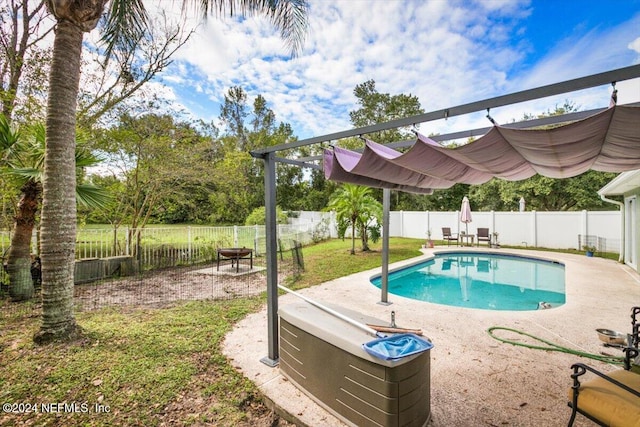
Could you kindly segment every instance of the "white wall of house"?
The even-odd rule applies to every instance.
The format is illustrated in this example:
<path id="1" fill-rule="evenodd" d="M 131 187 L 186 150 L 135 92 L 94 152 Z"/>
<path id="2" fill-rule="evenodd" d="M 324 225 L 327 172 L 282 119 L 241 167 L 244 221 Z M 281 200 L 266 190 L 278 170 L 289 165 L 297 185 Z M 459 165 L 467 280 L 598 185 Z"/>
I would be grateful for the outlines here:
<path id="1" fill-rule="evenodd" d="M 624 256 L 622 258 L 626 264 L 640 272 L 640 169 L 624 172 L 620 174 L 597 192 L 600 197 L 613 204 L 618 204 L 623 203 L 624 209 L 622 213 L 622 230 L 621 237 Z"/>

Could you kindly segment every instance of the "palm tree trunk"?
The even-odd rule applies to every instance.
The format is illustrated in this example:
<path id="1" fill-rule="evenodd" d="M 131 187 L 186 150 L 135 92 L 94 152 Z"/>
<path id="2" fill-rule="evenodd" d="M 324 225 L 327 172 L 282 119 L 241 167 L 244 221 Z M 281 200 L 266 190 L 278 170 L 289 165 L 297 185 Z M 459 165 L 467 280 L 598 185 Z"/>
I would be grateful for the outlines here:
<path id="1" fill-rule="evenodd" d="M 34 294 L 34 289 L 33 280 L 31 274 L 31 239 L 38 207 L 40 188 L 39 183 L 33 180 L 29 180 L 23 185 L 21 198 L 18 205 L 18 211 L 15 218 L 14 227 L 14 232 L 11 239 L 11 245 L 7 257 L 7 270 L 10 285 L 9 292 L 13 301 L 23 301 L 31 299 Z"/>
<path id="2" fill-rule="evenodd" d="M 361 224 L 361 232 L 362 252 L 366 252 L 370 251 L 370 247 L 368 245 L 368 235 L 367 228 L 365 224 Z"/>
<path id="3" fill-rule="evenodd" d="M 67 20 L 61 18 L 57 24 L 50 77 L 46 127 L 46 145 L 43 181 L 43 196 L 41 236 L 42 284 L 43 314 L 41 329 L 34 337 L 35 343 L 42 343 L 72 339 L 81 331 L 75 320 L 73 307 L 75 244 L 76 239 L 75 156 L 76 97 L 78 92 L 83 33 L 81 28 Z"/>
<path id="4" fill-rule="evenodd" d="M 352 245 L 350 254 L 353 255 L 355 255 L 355 242 L 356 228 L 356 224 L 354 220 L 352 220 L 351 223 Z"/>

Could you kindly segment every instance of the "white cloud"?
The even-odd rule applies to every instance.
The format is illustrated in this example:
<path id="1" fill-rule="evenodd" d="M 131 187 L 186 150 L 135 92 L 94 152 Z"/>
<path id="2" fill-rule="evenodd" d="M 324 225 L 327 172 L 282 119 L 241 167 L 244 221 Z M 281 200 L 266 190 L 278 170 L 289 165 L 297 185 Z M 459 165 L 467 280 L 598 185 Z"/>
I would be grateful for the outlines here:
<path id="1" fill-rule="evenodd" d="M 300 57 L 291 60 L 281 39 L 268 20 L 258 17 L 243 20 L 211 18 L 199 26 L 197 35 L 178 53 L 176 66 L 165 80 L 179 82 L 207 95 L 213 106 L 222 101 L 225 92 L 232 86 L 241 85 L 252 98 L 259 94 L 264 96 L 280 121 L 291 123 L 295 133 L 302 137 L 316 136 L 351 128 L 348 112 L 357 107 L 353 91 L 356 85 L 370 79 L 375 80 L 378 91 L 394 95 L 402 93 L 416 95 L 427 112 L 624 66 L 633 62 L 633 52 L 640 52 L 640 15 L 611 31 L 596 29 L 562 41 L 529 70 L 522 74 L 522 62 L 530 48 L 522 27 L 532 8 L 529 0 L 424 1 L 310 0 L 308 36 Z M 491 114 L 502 122 L 521 117 L 523 113 L 540 113 L 563 103 L 566 97 L 497 110 Z M 600 88 L 577 96 L 576 102 L 586 108 L 607 103 L 610 88 Z M 485 113 L 437 124 L 449 130 L 457 123 L 486 125 Z M 217 109 L 209 114 L 214 118 L 220 113 Z"/>

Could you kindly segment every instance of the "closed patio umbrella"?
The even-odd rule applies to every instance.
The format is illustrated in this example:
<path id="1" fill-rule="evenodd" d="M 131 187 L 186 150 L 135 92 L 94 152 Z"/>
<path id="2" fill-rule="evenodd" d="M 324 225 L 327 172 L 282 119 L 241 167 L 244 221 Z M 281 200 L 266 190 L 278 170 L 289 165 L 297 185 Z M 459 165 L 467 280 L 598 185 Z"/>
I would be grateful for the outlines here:
<path id="1" fill-rule="evenodd" d="M 468 223 L 472 222 L 472 218 L 470 205 L 467 196 L 465 196 L 462 201 L 462 203 L 460 213 L 460 221 L 464 223 L 465 223 L 465 233 L 468 234 Z"/>

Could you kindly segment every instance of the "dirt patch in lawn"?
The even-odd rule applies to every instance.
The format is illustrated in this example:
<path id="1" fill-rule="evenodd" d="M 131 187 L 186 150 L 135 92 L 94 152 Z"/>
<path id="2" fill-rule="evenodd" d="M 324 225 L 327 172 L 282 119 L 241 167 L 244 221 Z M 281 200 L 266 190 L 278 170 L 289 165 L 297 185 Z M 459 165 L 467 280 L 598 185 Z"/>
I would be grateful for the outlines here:
<path id="1" fill-rule="evenodd" d="M 257 295 L 266 291 L 266 275 L 263 269 L 256 268 L 251 272 L 243 272 L 236 274 L 234 270 L 227 273 L 218 271 L 215 266 L 205 267 L 163 270 L 128 278 L 121 278 L 113 280 L 107 280 L 81 285 L 76 285 L 75 289 L 76 307 L 82 310 L 91 310 L 111 306 L 133 305 L 134 306 L 159 307 L 179 301 L 196 300 L 217 300 L 251 296 Z M 286 272 L 282 272 L 280 277 L 286 277 Z"/>

